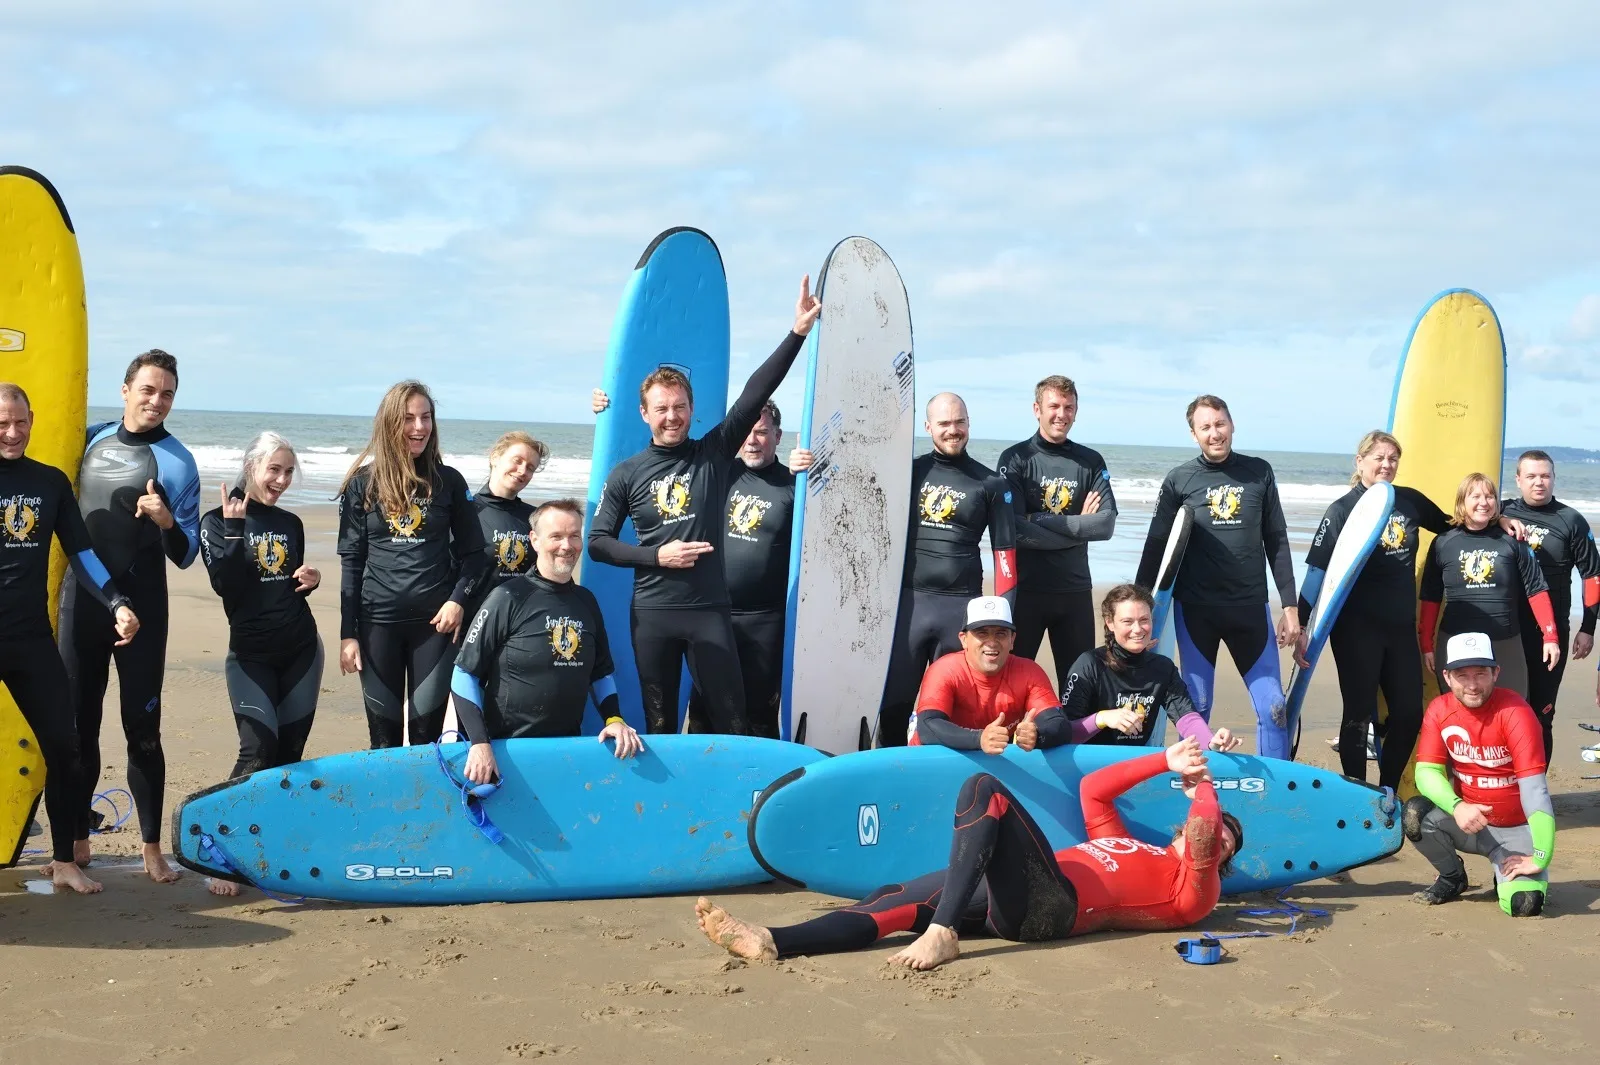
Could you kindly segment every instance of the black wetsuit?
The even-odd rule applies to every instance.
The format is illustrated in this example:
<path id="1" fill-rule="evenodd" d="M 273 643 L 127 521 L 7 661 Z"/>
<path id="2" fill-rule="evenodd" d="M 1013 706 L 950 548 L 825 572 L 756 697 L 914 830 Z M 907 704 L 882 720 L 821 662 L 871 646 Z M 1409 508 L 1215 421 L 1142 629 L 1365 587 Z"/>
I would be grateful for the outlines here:
<path id="1" fill-rule="evenodd" d="M 1074 660 L 1094 647 L 1097 634 L 1087 543 L 1111 539 L 1118 513 L 1106 465 L 1100 453 L 1069 440 L 1057 445 L 1038 435 L 1010 447 L 1000 457 L 999 470 L 1012 486 L 1017 527 L 1018 575 L 1015 618 L 1017 630 L 1014 654 L 1035 659 L 1045 636 L 1049 635 L 1059 691 Z M 1093 515 L 1082 515 L 1083 499 L 1097 490 L 1102 500 Z"/>
<path id="2" fill-rule="evenodd" d="M 923 672 L 937 658 L 960 649 L 958 638 L 970 600 L 983 594 L 983 570 L 979 544 L 987 529 L 995 559 L 995 592 L 1016 603 L 1016 529 L 1013 491 L 1007 481 L 964 451 L 953 457 L 934 451 L 913 460 L 911 513 L 904 574 L 876 739 L 878 746 L 904 746 Z"/>
<path id="3" fill-rule="evenodd" d="M 430 621 L 447 601 L 464 606 L 472 600 L 488 566 L 478 516 L 459 471 L 440 465 L 432 478 L 430 495 L 413 497 L 404 514 L 386 515 L 375 499 L 369 507 L 366 497 L 369 470 L 358 471 L 341 496 L 338 552 L 341 557 L 341 639 L 359 640 L 362 665 L 360 676 L 373 749 L 402 745 L 404 706 L 409 701 L 411 743 L 432 743 L 441 734 L 457 635 L 437 632 Z"/>
<path id="4" fill-rule="evenodd" d="M 620 718 L 613 663 L 601 612 L 593 592 L 574 583 L 549 581 L 534 571 L 498 585 L 472 619 L 456 659 L 451 686 L 459 722 L 471 743 L 523 737 L 571 737 L 579 734 L 587 698 L 592 696 L 603 718 Z"/>
<path id="5" fill-rule="evenodd" d="M 723 551 L 731 610 L 731 619 L 743 685 L 750 734 L 779 739 L 779 710 L 781 698 L 795 476 L 784 464 L 774 461 L 759 469 L 745 468 L 731 486 L 728 499 Z M 710 730 L 703 697 L 698 689 L 692 692 L 689 707 L 689 732 Z"/>
<path id="6" fill-rule="evenodd" d="M 1136 580 L 1143 587 L 1152 588 L 1178 508 L 1187 508 L 1194 520 L 1173 591 L 1175 628 L 1183 677 L 1201 714 L 1208 718 L 1214 699 L 1215 664 L 1219 647 L 1226 645 L 1247 686 L 1257 718 L 1257 754 L 1288 759 L 1290 748 L 1277 650 L 1271 618 L 1266 572 L 1269 565 L 1283 605 L 1297 603 L 1287 527 L 1271 465 L 1261 459 L 1233 452 L 1218 464 L 1199 456 L 1170 471 L 1161 486 Z"/>
<path id="7" fill-rule="evenodd" d="M 94 551 L 67 476 L 58 469 L 25 456 L 17 459 L 0 459 L 0 679 L 34 733 L 46 765 L 45 796 L 51 831 L 53 861 L 73 861 L 73 841 L 88 836 L 89 826 L 81 773 L 81 758 L 67 675 L 52 633 L 48 612 L 50 537 L 55 536 L 70 561 L 80 588 L 108 616 L 127 603 Z M 15 856 L 0 853 L 0 862 L 10 863 Z"/>
<path id="8" fill-rule="evenodd" d="M 99 738 L 111 662 L 116 662 L 121 718 L 127 744 L 127 784 L 139 817 L 142 842 L 159 843 L 164 828 L 162 810 L 166 766 L 161 741 L 161 697 L 168 626 L 167 561 L 186 569 L 198 555 L 199 475 L 191 453 L 162 427 L 135 434 L 118 421 L 90 427 L 78 479 L 79 506 L 95 550 L 140 620 L 140 630 L 130 644 L 117 648 L 113 619 L 84 587 L 64 592 L 60 640 L 62 655 L 72 686 L 82 764 L 83 804 L 87 812 L 98 784 L 101 765 Z M 173 528 L 164 531 L 149 518 L 135 515 L 135 506 L 152 480 L 174 520 Z"/>
<path id="9" fill-rule="evenodd" d="M 487 573 L 473 602 L 469 604 L 466 613 L 469 621 L 491 590 L 508 580 L 532 571 L 535 560 L 531 540 L 530 520 L 535 507 L 519 498 L 504 498 L 493 495 L 486 483 L 472 497 L 482 534 L 487 562 Z"/>
<path id="10" fill-rule="evenodd" d="M 1527 698 L 1529 675 L 1522 648 L 1521 619 L 1531 601 L 1537 600 L 1545 611 L 1549 608 L 1548 588 L 1541 570 L 1528 546 L 1510 537 L 1496 524 L 1477 531 L 1458 526 L 1434 539 L 1421 574 L 1419 628 L 1425 650 L 1435 650 L 1435 669 L 1440 672 L 1440 691 L 1449 690 L 1441 674 L 1448 638 L 1466 632 L 1481 632 L 1490 638 L 1501 674 L 1498 684 Z M 1542 636 L 1543 624 L 1535 624 L 1534 629 Z M 1553 619 L 1549 639 L 1555 639 Z"/>
<path id="11" fill-rule="evenodd" d="M 1528 698 L 1542 726 L 1547 762 L 1553 751 L 1553 719 L 1559 689 L 1571 650 L 1571 581 L 1574 568 L 1585 583 L 1600 578 L 1600 554 L 1587 521 L 1581 513 L 1553 498 L 1550 502 L 1536 507 L 1517 498 L 1502 502 L 1503 515 L 1523 522 L 1528 544 L 1545 577 L 1563 656 L 1552 671 L 1545 668 L 1542 658 L 1543 637 L 1526 604 L 1520 604 L 1520 627 L 1529 677 Z M 1585 601 L 1579 631 L 1593 636 L 1600 607 Z"/>
<path id="12" fill-rule="evenodd" d="M 1342 702 L 1339 755 L 1343 774 L 1362 781 L 1366 778 L 1367 728 L 1376 718 L 1380 690 L 1388 709 L 1379 764 L 1379 785 L 1397 790 L 1418 738 L 1423 713 L 1423 678 L 1415 620 L 1417 599 L 1416 558 L 1420 529 L 1438 535 L 1449 530 L 1449 516 L 1415 488 L 1395 487 L 1393 506 L 1377 542 L 1352 586 L 1328 639 L 1337 670 Z M 1369 489 L 1359 483 L 1327 508 L 1307 555 L 1307 572 L 1298 606 L 1302 624 L 1309 624 L 1335 545 L 1352 510 Z"/>
<path id="13" fill-rule="evenodd" d="M 618 464 L 608 476 L 588 534 L 588 555 L 596 562 L 635 569 L 631 619 L 632 637 L 647 729 L 650 733 L 677 732 L 680 680 L 685 656 L 696 688 L 702 693 L 709 726 L 718 733 L 747 734 L 749 725 L 730 611 L 731 605 L 725 567 L 725 510 L 740 448 L 804 344 L 804 338 L 791 331 L 755 372 L 722 421 L 701 437 L 668 447 L 655 444 Z M 674 541 L 711 543 L 715 549 L 685 569 L 658 566 L 659 548 Z M 630 517 L 639 544 L 625 544 L 617 537 Z"/>
<path id="14" fill-rule="evenodd" d="M 1133 655 L 1114 642 L 1108 646 L 1084 652 L 1071 665 L 1061 691 L 1062 710 L 1070 721 L 1084 722 L 1080 742 L 1123 745 L 1147 745 L 1151 743 L 1160 717 L 1163 712 L 1180 734 L 1208 746 L 1212 734 L 1191 700 L 1177 665 L 1169 657 L 1148 650 Z M 1129 709 L 1144 715 L 1144 729 L 1131 736 L 1113 728 L 1100 728 L 1091 720 L 1100 710 Z"/>
<path id="15" fill-rule="evenodd" d="M 201 555 L 214 590 L 221 597 L 230 628 L 225 674 L 240 741 L 239 755 L 230 776 L 236 777 L 300 761 L 314 720 L 325 656 L 312 612 L 294 574 L 305 562 L 305 535 L 301 520 L 290 511 L 249 499 L 244 518 L 225 519 L 220 507 L 207 512 L 201 519 Z"/>

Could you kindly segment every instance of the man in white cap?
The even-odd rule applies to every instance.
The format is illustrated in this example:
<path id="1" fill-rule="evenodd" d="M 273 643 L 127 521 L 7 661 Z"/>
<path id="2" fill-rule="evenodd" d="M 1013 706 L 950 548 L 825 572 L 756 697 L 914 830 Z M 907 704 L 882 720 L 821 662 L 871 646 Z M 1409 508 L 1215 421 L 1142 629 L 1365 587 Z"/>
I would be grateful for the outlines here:
<path id="1" fill-rule="evenodd" d="M 1417 750 L 1416 785 L 1420 794 L 1407 802 L 1402 816 L 1405 833 L 1440 874 L 1435 883 L 1414 897 L 1432 906 L 1458 897 L 1469 884 L 1460 853 L 1478 854 L 1491 859 L 1500 907 L 1511 916 L 1536 916 L 1542 912 L 1555 840 L 1555 824 L 1548 786 L 1541 727 L 1530 705 L 1515 692 L 1495 686 L 1500 672 L 1487 634 L 1463 632 L 1448 639 L 1443 675 L 1451 691 L 1435 698 L 1425 712 Z"/>
<path id="2" fill-rule="evenodd" d="M 997 755 L 1013 742 L 1025 750 L 1059 745 L 1071 741 L 1072 723 L 1065 717 L 1047 674 L 1032 660 L 1011 655 L 1016 633 L 1010 602 L 1000 596 L 982 596 L 968 602 L 965 623 L 959 633 L 960 650 L 940 657 L 926 670 L 907 732 L 909 745 L 939 745 Z"/>

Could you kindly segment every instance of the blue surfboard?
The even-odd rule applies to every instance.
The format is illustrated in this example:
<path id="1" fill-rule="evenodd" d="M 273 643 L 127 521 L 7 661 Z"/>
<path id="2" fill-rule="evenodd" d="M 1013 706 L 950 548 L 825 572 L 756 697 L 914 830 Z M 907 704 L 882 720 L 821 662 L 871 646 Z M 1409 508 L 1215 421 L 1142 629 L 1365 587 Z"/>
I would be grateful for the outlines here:
<path id="1" fill-rule="evenodd" d="M 584 535 L 590 529 L 607 476 L 617 464 L 649 446 L 649 429 L 639 414 L 635 397 L 642 379 L 661 366 L 673 366 L 688 375 L 695 396 L 691 435 L 701 436 L 724 418 L 727 402 L 730 344 L 727 285 L 720 253 L 710 237 L 695 228 L 680 227 L 658 234 L 640 258 L 626 286 L 611 333 L 601 385 L 613 402 L 596 419 Z M 580 582 L 596 594 L 605 621 L 623 715 L 631 726 L 645 730 L 637 673 L 629 633 L 634 571 L 595 562 L 585 556 Z M 592 706 L 585 716 L 585 733 L 595 735 L 603 724 Z M 625 522 L 620 539 L 637 543 L 631 522 Z M 681 688 L 681 703 L 686 704 L 690 687 L 686 672 Z"/>
<path id="2" fill-rule="evenodd" d="M 1084 841 L 1086 832 L 1077 793 L 1080 780 L 1089 772 L 1117 761 L 1149 755 L 1149 749 L 1075 745 L 1025 753 L 1013 747 L 998 756 L 935 747 L 880 749 L 799 767 L 767 789 L 758 802 L 749 829 L 751 852 L 773 876 L 816 891 L 852 898 L 947 866 L 955 805 L 961 785 L 973 772 L 991 772 L 1016 794 L 1058 850 Z M 1312 880 L 1392 854 L 1402 845 L 1401 827 L 1391 795 L 1324 770 L 1275 759 L 1213 753 L 1208 756 L 1223 808 L 1240 819 L 1246 842 L 1223 886 L 1224 893 L 1251 892 Z M 1174 774 L 1165 773 L 1128 791 L 1116 804 L 1131 834 L 1147 842 L 1165 846 L 1186 817 L 1189 805 Z"/>
<path id="3" fill-rule="evenodd" d="M 1308 665 L 1302 668 L 1297 665 L 1292 669 L 1286 702 L 1288 730 L 1298 748 L 1300 715 L 1312 675 L 1337 619 L 1366 562 L 1380 538 L 1393 510 L 1394 490 L 1391 484 L 1380 481 L 1371 486 L 1352 509 L 1336 540 L 1318 599 L 1309 618 L 1302 620 L 1309 635 L 1305 655 Z"/>
<path id="4" fill-rule="evenodd" d="M 1157 640 L 1155 650 L 1176 661 L 1178 656 L 1176 642 L 1173 603 L 1175 583 L 1192 527 L 1192 516 L 1187 507 L 1180 507 L 1176 514 L 1167 541 L 1152 593 L 1154 604 L 1152 615 L 1152 630 Z"/>
<path id="5" fill-rule="evenodd" d="M 503 783 L 481 808 L 504 839 L 495 843 L 475 825 L 439 759 L 443 754 L 458 781 L 468 746 L 462 743 L 355 752 L 320 758 L 230 781 L 191 795 L 173 812 L 172 852 L 183 865 L 203 873 L 311 897 L 359 902 L 422 904 L 630 897 L 700 891 L 756 883 L 768 878 L 748 850 L 746 822 L 758 792 L 776 778 L 825 757 L 808 747 L 760 738 L 663 735 L 646 738 L 646 751 L 625 761 L 594 739 L 518 739 L 493 744 Z"/>

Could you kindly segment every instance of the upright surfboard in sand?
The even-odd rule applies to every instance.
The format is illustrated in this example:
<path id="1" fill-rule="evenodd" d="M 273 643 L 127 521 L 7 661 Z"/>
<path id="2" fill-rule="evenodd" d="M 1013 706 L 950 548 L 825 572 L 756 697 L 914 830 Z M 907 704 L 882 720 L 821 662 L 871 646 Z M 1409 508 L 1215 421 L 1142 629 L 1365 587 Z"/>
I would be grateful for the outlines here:
<path id="1" fill-rule="evenodd" d="M 1481 472 L 1501 483 L 1506 397 L 1506 351 L 1498 316 L 1484 297 L 1468 289 L 1451 289 L 1433 298 L 1415 321 L 1400 359 L 1388 425 L 1404 452 L 1394 484 L 1418 489 L 1448 514 L 1452 511 L 1459 482 L 1470 473 Z M 1419 573 L 1434 536 L 1420 530 L 1417 557 Z M 1435 677 L 1424 671 L 1424 705 L 1439 694 Z M 1416 793 L 1409 766 L 1400 790 L 1403 799 Z M 1380 701 L 1380 715 L 1387 714 Z"/>
<path id="2" fill-rule="evenodd" d="M 610 407 L 597 416 L 585 527 L 590 528 L 608 475 L 617 464 L 650 445 L 649 428 L 639 415 L 636 397 L 640 383 L 649 373 L 663 366 L 673 366 L 688 375 L 695 396 L 691 436 L 700 437 L 723 418 L 727 404 L 730 340 L 727 286 L 720 253 L 711 238 L 696 228 L 680 227 L 660 233 L 642 254 L 625 288 L 609 342 L 601 386 L 612 400 Z M 642 731 L 645 726 L 629 630 L 634 571 L 584 559 L 580 582 L 595 593 L 604 617 L 622 709 L 629 724 Z M 586 732 L 596 733 L 602 723 L 595 712 L 585 714 Z M 625 523 L 621 538 L 632 544 L 636 539 L 631 521 Z M 689 686 L 685 677 L 680 700 L 687 701 Z"/>
<path id="3" fill-rule="evenodd" d="M 797 477 L 789 598 L 789 626 L 780 734 L 837 755 L 870 746 L 884 684 L 902 577 L 909 518 L 914 417 L 914 363 L 911 319 L 904 285 L 888 254 L 866 237 L 850 237 L 835 246 L 819 274 L 818 294 L 824 308 L 809 345 L 799 445 L 815 452 L 815 466 Z"/>
<path id="4" fill-rule="evenodd" d="M 1394 493 L 1392 485 L 1381 481 L 1375 483 L 1353 507 L 1335 542 L 1318 600 L 1307 619 L 1301 619 L 1308 637 L 1305 656 L 1309 666 L 1303 669 L 1296 665 L 1291 671 L 1286 702 L 1288 729 L 1293 738 L 1291 760 L 1297 751 L 1300 733 L 1300 716 L 1311 678 L 1341 610 L 1388 522 L 1393 507 Z"/>
<path id="5" fill-rule="evenodd" d="M 73 224 L 56 189 L 41 175 L 24 167 L 4 166 L 0 168 L 0 379 L 20 384 L 29 395 L 35 420 L 27 455 L 61 469 L 75 482 L 83 449 L 86 416 L 87 334 L 84 280 Z M 13 864 L 19 856 L 46 778 L 36 739 L 7 691 L 0 687 L 0 863 Z M 50 614 L 54 624 L 57 592 L 67 562 L 58 545 L 50 545 Z M 0 539 L 23 538 L 9 513 Z M 51 712 L 70 712 L 68 707 L 51 707 Z M 0 500 L 0 512 L 7 512 L 6 500 Z"/>

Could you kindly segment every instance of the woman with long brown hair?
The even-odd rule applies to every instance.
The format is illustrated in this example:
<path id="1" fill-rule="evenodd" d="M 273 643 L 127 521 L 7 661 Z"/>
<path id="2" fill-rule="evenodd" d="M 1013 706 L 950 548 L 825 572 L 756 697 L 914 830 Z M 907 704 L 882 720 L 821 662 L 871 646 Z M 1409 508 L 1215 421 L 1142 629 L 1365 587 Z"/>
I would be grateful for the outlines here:
<path id="1" fill-rule="evenodd" d="M 1501 672 L 1497 686 L 1510 689 L 1527 699 L 1528 669 L 1521 645 L 1521 609 L 1525 601 L 1543 635 L 1543 665 L 1552 670 L 1562 654 L 1546 581 L 1529 547 L 1508 534 L 1499 524 L 1499 495 L 1494 481 L 1483 473 L 1472 473 L 1459 484 L 1450 529 L 1434 540 L 1421 574 L 1419 632 L 1426 668 L 1435 670 L 1434 647 L 1463 632 L 1482 632 L 1491 640 Z M 1441 675 L 1440 691 L 1449 690 Z"/>
<path id="2" fill-rule="evenodd" d="M 435 404 L 425 385 L 409 379 L 391 386 L 380 403 L 370 440 L 353 463 L 341 487 L 338 551 L 341 557 L 341 672 L 359 672 L 373 748 L 394 747 L 404 743 L 405 707 L 409 703 L 410 743 L 433 742 L 442 731 L 451 667 L 465 608 L 484 576 L 487 561 L 477 515 L 462 474 L 442 462 L 434 418 Z"/>
<path id="3" fill-rule="evenodd" d="M 1073 742 L 1132 745 L 1148 745 L 1154 742 L 1158 715 L 1166 715 L 1179 734 L 1203 747 L 1229 752 L 1240 744 L 1226 727 L 1213 731 L 1194 703 L 1175 661 L 1152 650 L 1157 637 L 1153 630 L 1153 598 L 1147 590 L 1131 583 L 1112 587 L 1101 604 L 1104 645 L 1082 653 L 1070 667 L 1061 694 L 1063 712 L 1074 722 Z"/>

